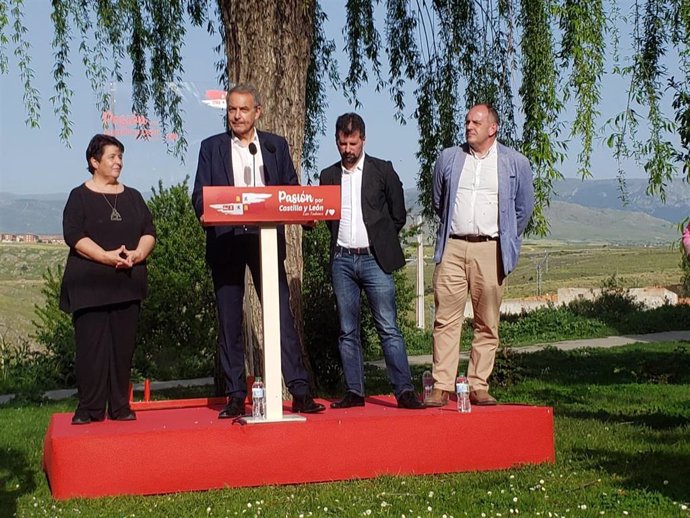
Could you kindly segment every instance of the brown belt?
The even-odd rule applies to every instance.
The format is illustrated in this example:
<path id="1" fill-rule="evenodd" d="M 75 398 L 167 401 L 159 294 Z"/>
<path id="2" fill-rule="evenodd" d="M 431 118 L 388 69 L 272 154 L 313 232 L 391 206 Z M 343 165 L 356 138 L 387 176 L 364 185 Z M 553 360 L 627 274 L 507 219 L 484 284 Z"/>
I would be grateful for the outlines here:
<path id="1" fill-rule="evenodd" d="M 464 235 L 450 234 L 449 238 L 454 239 L 461 240 L 473 243 L 493 241 L 498 241 L 498 237 L 494 237 L 483 235 Z"/>

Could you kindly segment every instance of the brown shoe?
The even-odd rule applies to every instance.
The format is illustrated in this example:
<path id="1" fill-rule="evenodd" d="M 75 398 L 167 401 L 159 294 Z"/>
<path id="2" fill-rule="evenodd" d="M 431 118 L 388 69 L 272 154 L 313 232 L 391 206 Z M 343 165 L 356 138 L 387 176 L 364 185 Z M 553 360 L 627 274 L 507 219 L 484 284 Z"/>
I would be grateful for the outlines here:
<path id="1" fill-rule="evenodd" d="M 428 397 L 424 399 L 424 405 L 428 407 L 441 407 L 446 406 L 449 400 L 449 392 L 439 389 L 433 388 L 431 393 Z"/>
<path id="2" fill-rule="evenodd" d="M 497 400 L 491 396 L 487 390 L 471 390 L 469 395 L 471 404 L 478 406 L 492 406 L 497 405 Z"/>

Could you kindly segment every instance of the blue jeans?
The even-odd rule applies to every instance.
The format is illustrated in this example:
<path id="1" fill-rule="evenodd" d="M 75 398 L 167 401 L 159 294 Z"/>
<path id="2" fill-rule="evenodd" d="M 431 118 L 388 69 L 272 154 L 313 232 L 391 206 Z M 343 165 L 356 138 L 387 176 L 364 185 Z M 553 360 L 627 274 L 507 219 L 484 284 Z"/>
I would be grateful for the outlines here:
<path id="1" fill-rule="evenodd" d="M 340 327 L 339 348 L 347 390 L 364 397 L 364 377 L 363 354 L 360 335 L 361 290 L 366 293 L 383 351 L 389 379 L 397 398 L 405 391 L 413 390 L 409 366 L 404 342 L 396 321 L 397 313 L 395 298 L 395 285 L 392 275 L 381 270 L 373 255 L 352 255 L 345 253 L 335 252 L 332 265 L 332 281 L 337 304 Z"/>

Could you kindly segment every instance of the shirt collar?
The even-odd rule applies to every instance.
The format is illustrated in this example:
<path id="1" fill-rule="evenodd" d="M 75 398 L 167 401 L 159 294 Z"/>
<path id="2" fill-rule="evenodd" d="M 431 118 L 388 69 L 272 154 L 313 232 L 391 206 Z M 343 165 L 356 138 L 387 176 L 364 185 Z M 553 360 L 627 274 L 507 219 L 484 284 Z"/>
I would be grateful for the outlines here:
<path id="1" fill-rule="evenodd" d="M 233 145 L 237 145 L 241 147 L 247 147 L 243 145 L 242 144 L 240 138 L 238 137 L 231 131 L 230 133 L 231 135 L 231 141 Z M 252 142 L 256 144 L 258 149 L 260 142 L 259 144 L 258 133 L 254 127 L 254 136 L 252 140 Z"/>
<path id="2" fill-rule="evenodd" d="M 487 158 L 496 152 L 498 140 L 494 140 L 493 144 L 491 146 L 487 152 L 484 155 L 480 156 L 473 151 L 471 147 L 468 146 L 470 155 L 477 160 L 483 160 Z"/>
<path id="3" fill-rule="evenodd" d="M 358 161 L 355 165 L 351 170 L 346 169 L 342 164 L 342 161 L 341 163 L 341 167 L 343 174 L 351 174 L 355 173 L 360 172 L 363 170 L 363 164 L 365 156 L 365 154 L 363 151 L 362 155 Z"/>

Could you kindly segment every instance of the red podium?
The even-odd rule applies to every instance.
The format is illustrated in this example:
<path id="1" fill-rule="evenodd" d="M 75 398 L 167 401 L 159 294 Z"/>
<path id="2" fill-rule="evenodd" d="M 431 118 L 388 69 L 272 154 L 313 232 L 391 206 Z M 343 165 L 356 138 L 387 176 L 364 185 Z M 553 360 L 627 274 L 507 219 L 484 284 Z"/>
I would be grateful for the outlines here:
<path id="1" fill-rule="evenodd" d="M 504 404 L 493 407 L 475 407 L 470 414 L 458 414 L 452 401 L 444 407 L 415 412 L 398 408 L 394 396 L 368 396 L 365 406 L 310 415 L 304 426 L 285 427 L 281 424 L 293 420 L 288 403 L 282 404 L 279 326 L 275 325 L 279 312 L 277 290 L 277 251 L 276 228 L 278 222 L 292 223 L 340 217 L 340 187 L 289 187 L 259 188 L 207 188 L 204 193 L 206 223 L 212 225 L 256 224 L 261 228 L 267 415 L 264 426 L 241 426 L 233 420 L 218 420 L 218 412 L 225 402 L 178 402 L 172 407 L 166 401 L 142 403 L 136 422 L 105 421 L 84 426 L 71 426 L 71 413 L 57 413 L 52 416 L 45 438 L 43 464 L 55 499 L 153 494 L 275 484 L 295 484 L 391 476 L 490 470 L 555 461 L 553 412 L 551 408 Z M 410 445 L 426 445 L 433 436 L 434 447 L 410 448 Z M 94 466 L 98 466 L 98 476 L 94 476 Z"/>
<path id="2" fill-rule="evenodd" d="M 274 324 L 279 321 L 278 268 L 277 224 L 285 223 L 304 223 L 319 220 L 334 220 L 340 218 L 340 186 L 270 186 L 266 187 L 203 187 L 203 225 L 258 225 L 260 229 L 263 320 L 264 344 L 264 372 L 266 396 L 266 419 L 256 420 L 250 417 L 243 418 L 244 422 L 254 424 L 276 422 L 305 421 L 304 416 L 283 414 L 281 380 L 280 326 Z"/>

